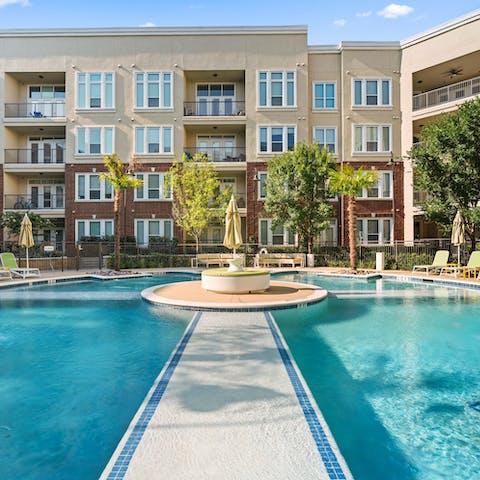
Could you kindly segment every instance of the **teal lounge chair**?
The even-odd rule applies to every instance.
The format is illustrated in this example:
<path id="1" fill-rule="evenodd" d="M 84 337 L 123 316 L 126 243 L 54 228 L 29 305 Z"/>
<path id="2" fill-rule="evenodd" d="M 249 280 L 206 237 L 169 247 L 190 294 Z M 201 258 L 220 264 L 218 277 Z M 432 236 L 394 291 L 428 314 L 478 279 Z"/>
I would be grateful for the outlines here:
<path id="1" fill-rule="evenodd" d="M 449 250 L 440 250 L 436 252 L 436 253 L 433 261 L 431 265 L 414 265 L 412 272 L 424 270 L 427 274 L 432 273 L 439 273 L 443 268 L 448 266 Z"/>
<path id="2" fill-rule="evenodd" d="M 21 277 L 23 278 L 35 276 L 39 276 L 40 272 L 38 268 L 24 268 L 18 267 L 17 261 L 13 253 L 7 252 L 3 253 L 0 253 L 0 261 L 3 267 L 9 271 L 13 277 Z"/>

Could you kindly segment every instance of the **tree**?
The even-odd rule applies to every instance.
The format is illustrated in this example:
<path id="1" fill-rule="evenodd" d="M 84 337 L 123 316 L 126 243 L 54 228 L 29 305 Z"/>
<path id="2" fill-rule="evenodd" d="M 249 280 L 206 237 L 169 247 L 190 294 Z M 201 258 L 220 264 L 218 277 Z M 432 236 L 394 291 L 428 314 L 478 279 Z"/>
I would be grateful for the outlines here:
<path id="1" fill-rule="evenodd" d="M 22 212 L 4 212 L 1 219 L 0 223 L 0 227 L 8 229 L 11 234 L 15 235 L 19 235 L 20 231 L 21 223 L 24 217 L 25 213 L 27 213 L 29 218 L 32 223 L 33 230 L 46 229 L 52 229 L 56 227 L 51 220 L 40 216 L 40 215 L 30 212 L 20 211 Z"/>
<path id="2" fill-rule="evenodd" d="M 169 181 L 172 187 L 173 201 L 173 214 L 175 221 L 184 231 L 188 235 L 192 236 L 195 240 L 197 254 L 199 251 L 199 243 L 202 232 L 213 221 L 224 221 L 226 207 L 231 193 L 229 189 L 219 192 L 220 185 L 217 173 L 212 162 L 204 155 L 195 155 L 191 158 L 184 155 L 181 161 L 175 161 L 170 170 L 171 175 Z"/>
<path id="3" fill-rule="evenodd" d="M 345 196 L 347 201 L 349 249 L 350 259 L 350 267 L 354 272 L 357 268 L 356 233 L 356 197 L 361 194 L 362 188 L 372 188 L 378 181 L 378 175 L 376 171 L 370 170 L 365 170 L 361 167 L 355 170 L 351 165 L 346 164 L 341 166 L 339 170 L 332 170 L 330 176 L 330 186 L 332 190 L 338 194 Z"/>
<path id="4" fill-rule="evenodd" d="M 266 183 L 267 194 L 264 206 L 264 212 L 272 216 L 272 224 L 274 228 L 284 226 L 290 230 L 297 232 L 302 241 L 307 247 L 308 254 L 312 253 L 312 249 L 314 238 L 329 225 L 329 221 L 334 212 L 328 202 L 330 195 L 326 187 L 329 174 L 334 165 L 331 156 L 325 148 L 321 151 L 317 144 L 298 143 L 293 151 L 286 152 L 273 158 L 268 165 L 268 175 Z"/>
<path id="5" fill-rule="evenodd" d="M 428 193 L 428 198 L 423 205 L 426 218 L 439 224 L 444 230 L 449 231 L 454 217 L 457 210 L 462 210 L 466 223 L 466 233 L 471 242 L 472 250 L 475 249 L 475 239 L 480 220 L 480 98 L 461 104 L 456 112 L 441 117 L 433 123 L 424 127 L 421 134 L 420 142 L 412 147 L 410 155 L 414 169 L 415 186 L 418 190 Z"/>
<path id="6" fill-rule="evenodd" d="M 134 161 L 127 165 L 120 160 L 116 154 L 104 156 L 104 163 L 107 169 L 106 173 L 101 174 L 101 177 L 111 184 L 114 191 L 114 250 L 115 262 L 114 269 L 120 271 L 120 217 L 120 203 L 122 194 L 130 187 L 140 187 L 144 181 L 133 178 L 132 173 L 136 165 Z"/>

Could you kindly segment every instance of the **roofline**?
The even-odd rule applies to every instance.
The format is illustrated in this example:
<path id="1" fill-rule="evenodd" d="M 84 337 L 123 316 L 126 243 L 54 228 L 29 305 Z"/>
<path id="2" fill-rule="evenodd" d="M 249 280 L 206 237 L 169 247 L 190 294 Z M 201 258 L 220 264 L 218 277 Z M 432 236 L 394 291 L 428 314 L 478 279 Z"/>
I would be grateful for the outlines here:
<path id="1" fill-rule="evenodd" d="M 450 31 L 472 22 L 480 20 L 480 8 L 465 15 L 456 18 L 450 21 L 441 24 L 430 29 L 402 40 L 400 43 L 402 49 L 409 47 Z"/>
<path id="2" fill-rule="evenodd" d="M 400 50 L 400 42 L 396 41 L 343 41 L 336 45 L 314 45 L 308 46 L 308 53 L 339 53 L 345 50 Z"/>
<path id="3" fill-rule="evenodd" d="M 307 34 L 308 30 L 307 25 L 288 25 L 284 26 L 255 26 L 207 27 L 131 27 L 93 28 L 27 29 L 6 29 L 0 30 L 0 37 L 68 37 L 101 36 L 158 36 L 213 35 L 261 35 L 288 34 L 292 35 L 299 34 Z"/>

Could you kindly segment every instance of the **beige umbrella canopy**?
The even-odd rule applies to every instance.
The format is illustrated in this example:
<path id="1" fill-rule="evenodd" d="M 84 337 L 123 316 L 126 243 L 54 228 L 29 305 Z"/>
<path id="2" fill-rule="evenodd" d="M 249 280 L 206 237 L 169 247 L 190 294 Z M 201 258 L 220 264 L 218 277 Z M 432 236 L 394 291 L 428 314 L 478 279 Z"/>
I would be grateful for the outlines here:
<path id="1" fill-rule="evenodd" d="M 25 247 L 26 251 L 26 256 L 27 270 L 29 267 L 29 260 L 28 249 L 34 246 L 34 241 L 33 237 L 32 224 L 26 212 L 22 221 L 19 236 L 19 242 L 18 242 L 20 246 Z"/>
<path id="2" fill-rule="evenodd" d="M 451 244 L 458 247 L 458 266 L 460 266 L 460 250 L 461 246 L 465 243 L 465 224 L 464 219 L 460 210 L 458 210 L 454 219 L 452 226 Z"/>
<path id="3" fill-rule="evenodd" d="M 243 243 L 241 232 L 241 221 L 239 212 L 236 201 L 233 194 L 232 195 L 228 205 L 226 212 L 225 233 L 223 244 L 228 248 L 233 250 L 236 255 L 236 249 L 240 247 Z"/>

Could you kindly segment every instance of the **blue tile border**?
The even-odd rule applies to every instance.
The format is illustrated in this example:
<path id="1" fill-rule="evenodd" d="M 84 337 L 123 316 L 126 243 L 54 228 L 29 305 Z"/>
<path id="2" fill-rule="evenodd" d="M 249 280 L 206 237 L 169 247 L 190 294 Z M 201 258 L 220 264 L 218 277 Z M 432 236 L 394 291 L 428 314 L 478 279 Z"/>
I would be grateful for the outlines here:
<path id="1" fill-rule="evenodd" d="M 199 321 L 202 313 L 197 311 L 191 322 L 168 362 L 166 367 L 155 388 L 136 423 L 131 431 L 129 436 L 121 451 L 118 455 L 115 462 L 106 480 L 122 480 L 126 473 L 130 463 L 147 427 L 161 400 L 170 380 Z"/>
<path id="2" fill-rule="evenodd" d="M 265 311 L 265 318 L 270 329 L 276 345 L 287 372 L 304 415 L 330 480 L 346 480 L 347 478 L 343 470 L 324 430 L 313 407 L 308 394 L 305 389 L 288 352 L 284 345 L 271 313 Z"/>

